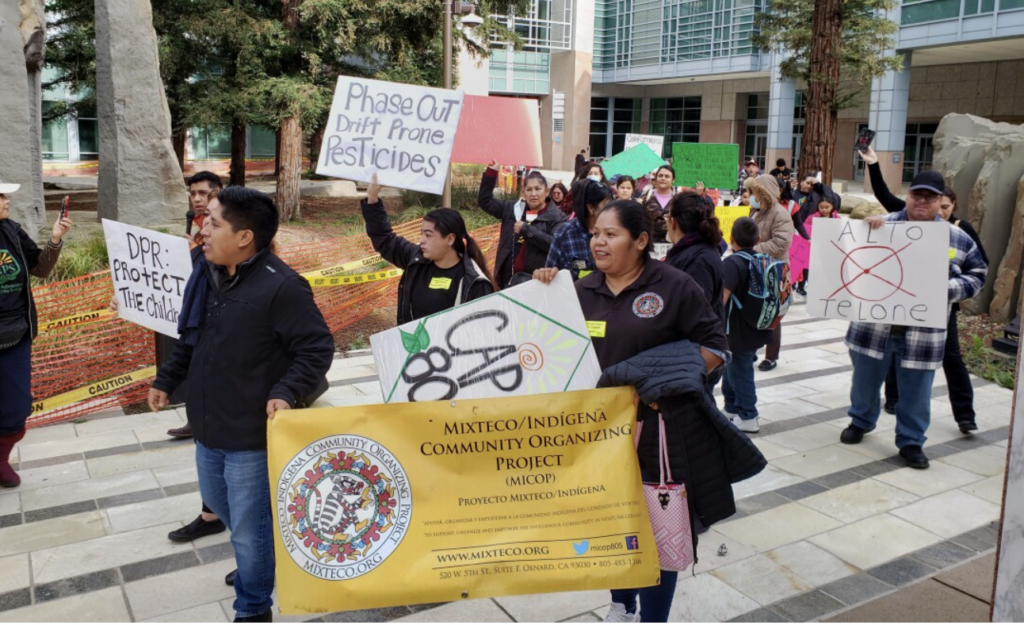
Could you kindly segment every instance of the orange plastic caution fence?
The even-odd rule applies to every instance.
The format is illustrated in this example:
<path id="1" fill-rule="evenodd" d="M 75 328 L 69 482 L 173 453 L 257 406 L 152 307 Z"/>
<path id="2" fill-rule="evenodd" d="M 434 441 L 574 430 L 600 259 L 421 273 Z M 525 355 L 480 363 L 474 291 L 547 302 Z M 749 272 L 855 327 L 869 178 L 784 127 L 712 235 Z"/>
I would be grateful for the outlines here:
<path id="1" fill-rule="evenodd" d="M 32 361 L 33 411 L 27 423 L 31 427 L 65 421 L 109 409 L 144 403 L 155 371 L 155 339 L 152 331 L 106 313 L 113 291 L 109 270 L 34 289 L 34 296 L 38 310 L 40 334 L 34 343 Z M 280 257 L 299 273 L 317 272 L 324 276 L 370 274 L 388 268 L 388 264 L 377 257 L 366 235 L 355 235 L 284 247 L 278 250 Z M 363 283 L 314 288 L 314 295 L 331 331 L 335 332 L 361 320 L 376 310 L 395 304 L 398 279 L 391 275 Z M 498 242 L 498 225 L 493 225 L 472 232 L 492 266 Z M 395 226 L 396 234 L 417 241 L 421 223 L 417 220 Z"/>

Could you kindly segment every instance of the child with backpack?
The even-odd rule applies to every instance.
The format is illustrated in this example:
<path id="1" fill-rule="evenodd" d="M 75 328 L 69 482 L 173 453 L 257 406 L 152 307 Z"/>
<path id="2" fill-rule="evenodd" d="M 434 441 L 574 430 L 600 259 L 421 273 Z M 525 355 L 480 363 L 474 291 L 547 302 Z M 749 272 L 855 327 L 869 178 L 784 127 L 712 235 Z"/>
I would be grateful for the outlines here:
<path id="1" fill-rule="evenodd" d="M 756 389 L 754 378 L 754 361 L 757 350 L 771 342 L 782 318 L 788 310 L 790 291 L 788 264 L 753 250 L 760 240 L 757 222 L 748 217 L 736 219 L 732 231 L 732 254 L 723 261 L 723 301 L 727 311 L 726 331 L 732 357 L 726 368 L 722 389 L 725 405 L 724 410 L 740 430 L 747 433 L 759 432 Z"/>

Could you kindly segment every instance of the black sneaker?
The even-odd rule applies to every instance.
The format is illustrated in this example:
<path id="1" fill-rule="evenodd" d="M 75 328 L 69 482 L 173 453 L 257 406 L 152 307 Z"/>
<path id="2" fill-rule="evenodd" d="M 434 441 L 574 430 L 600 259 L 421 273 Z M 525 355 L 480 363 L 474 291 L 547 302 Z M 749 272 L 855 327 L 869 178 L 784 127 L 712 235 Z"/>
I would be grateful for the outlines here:
<path id="1" fill-rule="evenodd" d="M 269 608 L 268 610 L 261 614 L 252 616 L 244 617 L 236 617 L 233 622 L 272 622 L 272 612 Z"/>
<path id="2" fill-rule="evenodd" d="M 842 443 L 850 445 L 858 444 L 862 441 L 865 434 L 872 431 L 875 428 L 865 429 L 851 424 L 842 431 L 840 439 Z"/>
<path id="3" fill-rule="evenodd" d="M 917 445 L 908 445 L 901 448 L 899 454 L 907 463 L 908 466 L 915 469 L 927 469 L 929 466 L 929 461 L 923 452 L 922 447 Z"/>
<path id="4" fill-rule="evenodd" d="M 885 403 L 883 407 L 884 412 L 891 415 L 896 415 L 896 409 L 895 404 Z"/>
<path id="5" fill-rule="evenodd" d="M 216 534 L 225 531 L 226 527 L 222 521 L 218 519 L 214 521 L 204 521 L 201 515 L 187 525 L 168 534 L 168 539 L 174 542 L 189 542 L 210 535 Z"/>
<path id="6" fill-rule="evenodd" d="M 965 420 L 961 421 L 957 421 L 958 426 L 962 434 L 968 434 L 973 431 L 975 431 L 979 428 L 974 420 Z"/>
<path id="7" fill-rule="evenodd" d="M 225 576 L 225 585 L 234 587 L 235 577 L 237 573 L 237 568 Z"/>
<path id="8" fill-rule="evenodd" d="M 773 370 L 777 365 L 777 361 L 765 359 L 761 363 L 758 367 L 759 371 L 765 372 Z"/>

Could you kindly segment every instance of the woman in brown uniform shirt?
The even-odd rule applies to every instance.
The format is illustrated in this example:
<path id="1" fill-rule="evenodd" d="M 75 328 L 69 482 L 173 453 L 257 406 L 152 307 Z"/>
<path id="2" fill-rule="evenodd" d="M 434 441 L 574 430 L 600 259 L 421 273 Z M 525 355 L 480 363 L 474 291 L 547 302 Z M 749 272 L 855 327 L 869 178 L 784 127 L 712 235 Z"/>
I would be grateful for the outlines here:
<path id="1" fill-rule="evenodd" d="M 608 204 L 598 215 L 590 245 L 598 271 L 576 282 L 577 295 L 587 322 L 600 366 L 604 369 L 659 345 L 686 340 L 699 344 L 708 372 L 722 364 L 728 345 L 721 321 L 713 310 L 700 286 L 688 275 L 665 263 L 653 260 L 649 253 L 652 247 L 651 222 L 645 209 L 636 202 L 618 200 Z M 644 609 L 643 622 L 667 622 L 677 578 L 677 572 L 662 571 L 659 586 L 637 590 L 612 590 L 612 608 L 607 621 L 636 622 L 638 614 L 637 594 Z M 534 278 L 549 284 L 557 272 L 554 267 L 535 271 Z"/>

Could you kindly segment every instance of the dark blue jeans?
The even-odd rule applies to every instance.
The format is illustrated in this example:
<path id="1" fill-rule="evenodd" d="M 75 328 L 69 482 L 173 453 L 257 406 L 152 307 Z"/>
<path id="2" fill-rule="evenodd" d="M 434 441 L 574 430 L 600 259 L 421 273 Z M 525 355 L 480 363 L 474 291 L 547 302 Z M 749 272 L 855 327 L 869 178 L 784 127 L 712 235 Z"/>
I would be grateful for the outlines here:
<path id="1" fill-rule="evenodd" d="M 25 337 L 13 347 L 0 351 L 0 435 L 7 436 L 19 433 L 25 426 L 26 419 L 30 415 L 32 402 L 31 387 L 31 337 L 27 332 Z"/>
<path id="2" fill-rule="evenodd" d="M 888 339 L 882 359 L 878 359 L 850 350 L 850 356 L 854 367 L 851 391 L 851 406 L 848 412 L 853 425 L 868 430 L 873 429 L 878 421 L 881 408 L 881 391 L 891 364 L 894 364 L 901 396 L 896 406 L 896 447 L 901 448 L 908 445 L 923 446 L 926 440 L 925 434 L 930 424 L 930 400 L 935 370 L 911 369 L 901 366 L 906 353 L 906 336 L 892 335 Z"/>
<path id="3" fill-rule="evenodd" d="M 659 585 L 645 588 L 625 590 L 611 590 L 612 602 L 623 604 L 627 613 L 636 614 L 638 607 L 637 597 L 639 597 L 641 622 L 650 623 L 668 623 L 669 614 L 673 599 L 678 576 L 678 572 L 662 570 Z"/>
<path id="4" fill-rule="evenodd" d="M 200 489 L 203 500 L 230 530 L 238 570 L 234 584 L 236 599 L 233 605 L 237 617 L 254 616 L 266 612 L 272 605 L 271 595 L 275 581 L 275 560 L 267 459 L 266 450 L 238 451 L 211 449 L 196 441 L 196 458 Z"/>
<path id="5" fill-rule="evenodd" d="M 754 377 L 754 365 L 753 361 L 755 352 L 750 352 L 733 352 L 731 360 L 727 366 L 723 380 L 722 393 L 725 403 L 725 412 L 739 415 L 744 421 L 758 417 L 756 388 Z"/>

